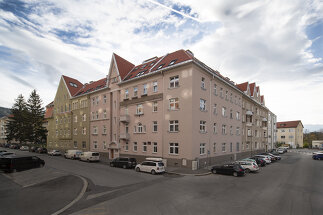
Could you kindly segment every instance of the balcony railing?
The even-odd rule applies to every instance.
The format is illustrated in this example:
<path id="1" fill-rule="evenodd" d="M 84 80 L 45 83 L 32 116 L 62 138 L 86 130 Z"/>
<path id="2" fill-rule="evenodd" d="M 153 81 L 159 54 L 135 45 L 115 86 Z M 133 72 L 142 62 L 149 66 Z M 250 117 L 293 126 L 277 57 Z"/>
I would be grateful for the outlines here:
<path id="1" fill-rule="evenodd" d="M 246 126 L 252 127 L 250 126 L 252 126 L 252 122 L 246 122 Z"/>
<path id="2" fill-rule="evenodd" d="M 120 122 L 129 123 L 130 119 L 130 116 L 126 114 L 127 115 L 121 115 L 120 118 Z"/>
<path id="3" fill-rule="evenodd" d="M 127 140 L 131 139 L 130 138 L 130 134 L 128 133 L 122 133 L 124 134 L 120 134 L 120 139 Z"/>

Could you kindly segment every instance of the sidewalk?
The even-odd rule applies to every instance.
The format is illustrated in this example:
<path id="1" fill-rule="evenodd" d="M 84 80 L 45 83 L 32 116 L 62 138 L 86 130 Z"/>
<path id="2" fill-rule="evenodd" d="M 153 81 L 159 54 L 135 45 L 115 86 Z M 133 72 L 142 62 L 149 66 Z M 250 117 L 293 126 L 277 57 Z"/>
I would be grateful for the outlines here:
<path id="1" fill-rule="evenodd" d="M 192 170 L 188 168 L 172 167 L 166 167 L 166 172 L 170 174 L 174 174 L 186 176 L 188 175 L 195 176 L 201 176 L 211 174 L 211 171 L 207 168 L 203 168 L 196 170 Z"/>

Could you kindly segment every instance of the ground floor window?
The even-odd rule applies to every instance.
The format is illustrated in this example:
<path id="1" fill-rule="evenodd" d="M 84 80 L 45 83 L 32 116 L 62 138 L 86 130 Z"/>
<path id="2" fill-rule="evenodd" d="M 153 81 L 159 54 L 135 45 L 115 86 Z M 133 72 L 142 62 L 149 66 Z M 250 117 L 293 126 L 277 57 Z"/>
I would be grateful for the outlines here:
<path id="1" fill-rule="evenodd" d="M 169 153 L 171 154 L 175 154 L 175 155 L 179 154 L 179 147 L 178 143 L 169 143 Z"/>
<path id="2" fill-rule="evenodd" d="M 83 149 L 86 148 L 86 142 L 84 140 L 82 143 L 82 147 Z"/>
<path id="3" fill-rule="evenodd" d="M 238 145 L 240 145 L 238 141 L 236 144 L 236 151 L 238 152 L 240 150 L 240 146 Z"/>
<path id="4" fill-rule="evenodd" d="M 133 151 L 136 152 L 137 152 L 137 142 L 134 142 L 133 147 Z"/>
<path id="5" fill-rule="evenodd" d="M 77 141 L 74 141 L 74 148 L 77 148 Z"/>
<path id="6" fill-rule="evenodd" d="M 126 142 L 125 147 L 125 151 L 128 151 L 129 150 L 129 146 L 128 142 Z"/>
<path id="7" fill-rule="evenodd" d="M 143 142 L 143 152 L 147 152 L 147 143 L 145 142 Z"/>
<path id="8" fill-rule="evenodd" d="M 205 155 L 205 146 L 206 144 L 204 143 L 200 143 L 200 155 Z"/>
<path id="9" fill-rule="evenodd" d="M 153 145 L 153 152 L 156 153 L 157 153 L 157 142 L 154 142 Z"/>
<path id="10" fill-rule="evenodd" d="M 233 150 L 233 145 L 234 144 L 230 143 L 230 152 L 234 151 Z"/>
<path id="11" fill-rule="evenodd" d="M 97 146 L 97 141 L 93 141 L 94 149 L 97 149 L 98 145 Z"/>
<path id="12" fill-rule="evenodd" d="M 213 152 L 216 153 L 216 143 L 213 143 Z"/>
<path id="13" fill-rule="evenodd" d="M 107 149 L 107 145 L 105 141 L 103 141 L 103 149 L 106 150 Z"/>
<path id="14" fill-rule="evenodd" d="M 226 143 L 222 143 L 222 152 L 225 152 L 226 150 Z"/>

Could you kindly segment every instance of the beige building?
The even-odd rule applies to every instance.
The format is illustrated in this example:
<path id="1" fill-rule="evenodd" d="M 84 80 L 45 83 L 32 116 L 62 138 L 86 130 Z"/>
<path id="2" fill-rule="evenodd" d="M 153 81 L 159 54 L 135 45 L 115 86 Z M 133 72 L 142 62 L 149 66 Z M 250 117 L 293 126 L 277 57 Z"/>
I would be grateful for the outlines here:
<path id="1" fill-rule="evenodd" d="M 287 144 L 292 148 L 303 147 L 303 127 L 304 129 L 302 122 L 299 120 L 295 121 L 293 121 L 277 122 L 277 141 L 280 143 Z"/>
<path id="2" fill-rule="evenodd" d="M 163 158 L 168 165 L 195 168 L 216 163 L 235 160 L 268 149 L 268 130 L 267 125 L 268 111 L 264 103 L 264 97 L 260 95 L 260 89 L 254 84 L 247 84 L 247 91 L 241 90 L 233 81 L 207 66 L 196 58 L 189 50 L 180 50 L 161 57 L 151 58 L 136 66 L 117 55 L 113 53 L 107 78 L 91 83 L 87 87 L 78 82 L 79 88 L 74 94 L 69 93 L 68 82 L 75 79 L 66 80 L 65 75 L 62 79 L 54 103 L 54 110 L 61 106 L 62 100 L 56 98 L 68 94 L 69 104 L 73 105 L 70 115 L 72 119 L 77 116 L 77 126 L 74 122 L 65 125 L 78 131 L 86 125 L 86 137 L 88 134 L 90 143 L 89 150 L 99 152 L 105 158 L 110 159 L 120 156 L 128 156 L 135 157 L 140 161 L 148 157 L 154 157 Z M 78 138 L 83 138 L 81 131 L 70 137 L 68 147 L 73 148 L 73 143 Z M 73 108 L 77 102 L 80 106 L 81 100 L 87 101 L 87 106 L 81 110 Z M 86 121 L 80 125 L 79 119 L 82 115 L 86 114 Z M 53 124 L 50 130 L 57 129 L 58 125 Z M 53 111 L 53 121 L 58 118 Z M 53 146 L 55 139 L 49 139 Z M 252 135 L 247 135 L 249 128 Z M 67 103 L 63 96 L 63 101 Z"/>
<path id="3" fill-rule="evenodd" d="M 312 148 L 323 149 L 323 140 L 313 140 L 312 143 Z"/>
<path id="4" fill-rule="evenodd" d="M 8 120 L 8 116 L 4 116 L 0 118 L 0 144 L 4 144 L 7 143 L 6 140 L 6 125 Z"/>

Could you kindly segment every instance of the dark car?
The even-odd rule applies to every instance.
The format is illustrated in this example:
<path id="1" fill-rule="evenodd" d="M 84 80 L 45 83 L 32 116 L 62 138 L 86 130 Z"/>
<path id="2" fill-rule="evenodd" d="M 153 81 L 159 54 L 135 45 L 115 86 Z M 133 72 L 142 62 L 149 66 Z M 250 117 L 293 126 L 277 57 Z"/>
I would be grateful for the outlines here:
<path id="1" fill-rule="evenodd" d="M 111 167 L 121 167 L 125 169 L 128 168 L 134 168 L 137 164 L 136 159 L 134 158 L 122 157 L 118 157 L 120 158 L 116 158 L 111 161 L 110 164 Z"/>
<path id="2" fill-rule="evenodd" d="M 223 164 L 225 165 L 221 165 L 213 166 L 211 170 L 213 174 L 224 174 L 236 176 L 244 176 L 245 174 L 245 169 L 239 164 Z"/>
<path id="3" fill-rule="evenodd" d="M 39 153 L 43 154 L 43 153 L 47 154 L 47 149 L 42 147 L 38 147 L 40 148 L 37 148 L 36 152 Z"/>
<path id="4" fill-rule="evenodd" d="M 12 152 L 8 152 L 4 151 L 6 152 L 0 152 L 0 156 L 6 156 L 10 155 L 14 155 L 16 154 Z"/>
<path id="5" fill-rule="evenodd" d="M 266 166 L 266 161 L 263 159 L 259 157 L 250 157 L 250 159 L 252 159 L 256 161 L 257 165 L 262 167 Z"/>
<path id="6" fill-rule="evenodd" d="M 33 146 L 29 148 L 29 152 L 36 152 L 38 148 L 39 147 Z"/>
<path id="7" fill-rule="evenodd" d="M 35 156 L 7 156 L 5 157 L 0 157 L 0 170 L 2 170 L 6 172 L 13 172 L 26 170 L 34 168 L 43 167 L 45 164 L 44 160 L 41 159 Z"/>
<path id="8" fill-rule="evenodd" d="M 273 157 L 275 161 L 277 160 L 281 160 L 281 157 L 273 154 L 271 153 L 265 152 L 267 153 L 262 153 L 262 155 L 267 155 Z"/>
<path id="9" fill-rule="evenodd" d="M 323 153 L 314 153 L 312 156 L 313 159 L 316 160 L 323 160 Z"/>
<path id="10" fill-rule="evenodd" d="M 10 146 L 10 144 L 8 143 L 4 145 L 5 148 L 9 148 Z"/>

